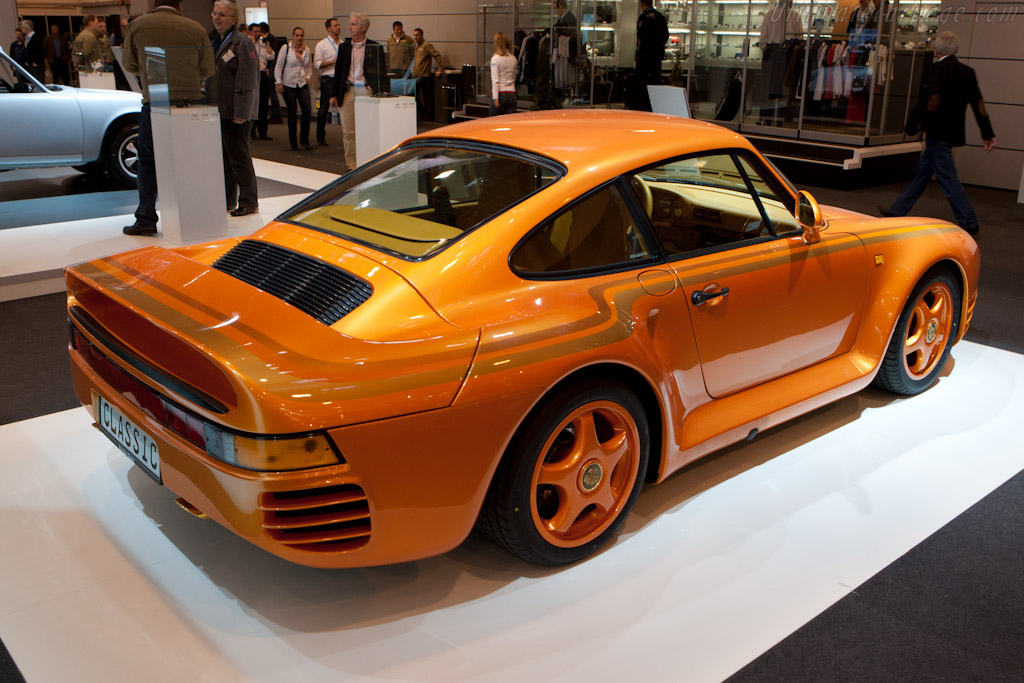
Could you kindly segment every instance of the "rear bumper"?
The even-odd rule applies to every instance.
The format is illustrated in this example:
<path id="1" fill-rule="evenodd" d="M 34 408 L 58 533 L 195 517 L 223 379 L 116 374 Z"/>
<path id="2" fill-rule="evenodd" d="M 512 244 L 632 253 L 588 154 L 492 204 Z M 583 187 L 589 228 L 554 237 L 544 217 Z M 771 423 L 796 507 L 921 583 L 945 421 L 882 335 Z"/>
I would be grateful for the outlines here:
<path id="1" fill-rule="evenodd" d="M 75 393 L 95 418 L 94 395 L 98 393 L 148 434 L 158 444 L 163 484 L 194 507 L 238 535 L 273 554 L 302 565 L 327 568 L 361 567 L 402 562 L 444 553 L 461 543 L 472 529 L 495 468 L 522 415 L 528 410 L 532 400 L 529 396 L 507 397 L 330 430 L 330 435 L 346 461 L 342 464 L 288 472 L 253 472 L 216 460 L 156 421 L 106 383 L 73 347 L 69 349 Z"/>

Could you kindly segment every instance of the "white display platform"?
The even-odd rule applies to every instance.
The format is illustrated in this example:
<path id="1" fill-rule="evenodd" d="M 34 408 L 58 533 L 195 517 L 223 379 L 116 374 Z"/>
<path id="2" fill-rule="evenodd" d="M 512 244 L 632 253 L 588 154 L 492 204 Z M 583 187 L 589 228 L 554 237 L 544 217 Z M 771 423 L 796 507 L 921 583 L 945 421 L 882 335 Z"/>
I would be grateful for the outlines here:
<path id="1" fill-rule="evenodd" d="M 134 215 L 126 214 L 0 230 L 0 283 L 0 302 L 62 291 L 65 287 L 62 271 L 64 266 L 147 245 L 176 246 L 160 233 L 153 237 L 130 236 L 122 234 L 122 227 L 134 221 Z M 275 180 L 314 191 L 337 179 L 338 175 L 255 158 L 254 167 L 258 178 Z M 229 235 L 239 237 L 254 232 L 284 210 L 308 196 L 308 191 L 299 194 L 260 199 L 261 214 L 227 218 Z M 0 183 L 36 180 L 41 176 L 51 176 L 54 181 L 80 174 L 70 169 L 23 169 L 0 173 Z M 158 214 L 163 214 L 162 204 L 158 202 Z"/>
<path id="2" fill-rule="evenodd" d="M 357 164 L 361 165 L 404 140 L 417 134 L 415 98 L 407 96 L 387 97 L 373 97 L 357 96 L 355 100 L 356 138 L 356 152 Z"/>
<path id="3" fill-rule="evenodd" d="M 265 682 L 412 681 L 580 681 L 720 682 L 831 605 L 1024 468 L 1018 425 L 1024 410 L 1024 356 L 963 342 L 953 349 L 953 370 L 929 391 L 907 400 L 869 389 L 709 458 L 643 493 L 617 541 L 590 560 L 563 569 L 540 569 L 523 564 L 475 536 L 445 556 L 388 567 L 353 570 L 319 570 L 292 565 L 176 508 L 171 492 L 153 482 L 92 427 L 86 411 L 77 409 L 0 427 L 0 634 L 27 681 Z"/>
<path id="4" fill-rule="evenodd" d="M 86 89 L 115 90 L 117 89 L 115 77 L 112 72 L 88 72 L 78 71 L 80 87 Z"/>
<path id="5" fill-rule="evenodd" d="M 155 107 L 151 109 L 160 210 L 160 229 L 165 240 L 177 245 L 191 244 L 228 237 L 219 111 L 213 106 Z"/>

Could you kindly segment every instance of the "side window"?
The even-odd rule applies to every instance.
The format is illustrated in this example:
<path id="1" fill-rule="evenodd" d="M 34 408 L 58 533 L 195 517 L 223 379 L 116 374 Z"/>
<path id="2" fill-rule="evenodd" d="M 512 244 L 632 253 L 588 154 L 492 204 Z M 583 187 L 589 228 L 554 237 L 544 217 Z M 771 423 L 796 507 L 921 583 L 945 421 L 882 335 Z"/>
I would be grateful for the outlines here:
<path id="1" fill-rule="evenodd" d="M 610 185 L 592 194 L 534 230 L 516 249 L 511 260 L 512 268 L 519 274 L 561 273 L 586 270 L 628 263 L 645 259 L 650 253 L 617 187 Z"/>
<path id="2" fill-rule="evenodd" d="M 758 172 L 750 162 L 742 156 L 738 156 L 740 164 L 750 179 L 753 186 L 758 194 L 762 204 L 774 227 L 776 234 L 784 234 L 792 232 L 800 232 L 802 229 L 794 217 L 793 212 L 782 200 L 779 193 L 767 182 L 763 174 Z"/>
<path id="3" fill-rule="evenodd" d="M 649 189 L 651 196 L 651 217 L 655 232 L 666 254 L 670 257 L 697 250 L 717 247 L 770 234 L 756 203 L 730 154 L 717 154 L 678 160 L 659 166 L 646 169 L 633 177 Z"/>

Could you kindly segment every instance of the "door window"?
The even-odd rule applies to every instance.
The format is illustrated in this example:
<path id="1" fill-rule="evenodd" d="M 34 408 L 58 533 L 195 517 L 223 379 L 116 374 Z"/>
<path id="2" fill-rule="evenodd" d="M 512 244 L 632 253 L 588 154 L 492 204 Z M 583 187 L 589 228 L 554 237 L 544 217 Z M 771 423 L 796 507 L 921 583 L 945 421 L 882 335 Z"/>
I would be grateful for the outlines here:
<path id="1" fill-rule="evenodd" d="M 649 203 L 651 220 L 658 239 L 668 258 L 714 249 L 771 235 L 773 230 L 764 215 L 785 232 L 799 227 L 769 183 L 744 159 L 729 153 L 721 153 L 676 160 L 641 171 L 633 176 L 630 184 L 641 202 Z M 756 191 L 761 205 L 748 188 L 747 178 Z"/>
<path id="2" fill-rule="evenodd" d="M 641 261 L 651 256 L 648 246 L 640 233 L 617 185 L 610 185 L 591 194 L 537 228 L 516 248 L 511 260 L 512 269 L 521 274 L 561 274 L 579 271 L 587 271 Z"/>

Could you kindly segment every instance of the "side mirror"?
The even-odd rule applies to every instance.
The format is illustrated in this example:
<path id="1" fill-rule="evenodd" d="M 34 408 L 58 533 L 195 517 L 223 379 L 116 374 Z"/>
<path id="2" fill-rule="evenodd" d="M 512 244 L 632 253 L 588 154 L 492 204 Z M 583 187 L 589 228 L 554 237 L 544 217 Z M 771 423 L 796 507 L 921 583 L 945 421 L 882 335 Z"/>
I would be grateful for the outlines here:
<path id="1" fill-rule="evenodd" d="M 803 241 L 807 244 L 813 244 L 819 242 L 821 238 L 820 231 L 824 227 L 820 207 L 811 194 L 806 191 L 802 190 L 798 193 L 798 198 L 795 217 L 803 229 Z"/>

